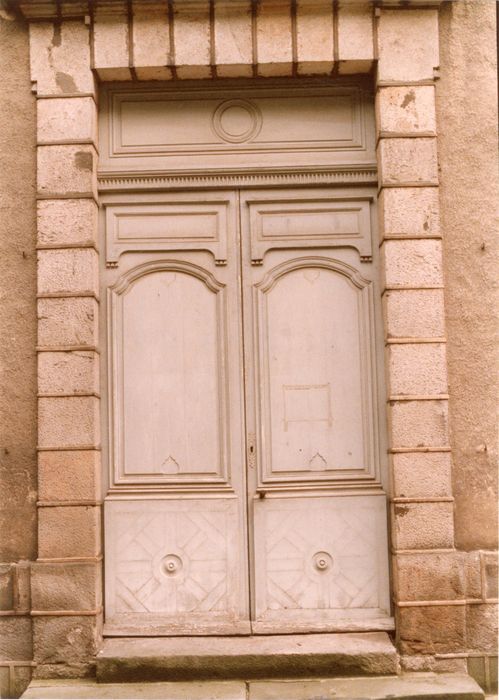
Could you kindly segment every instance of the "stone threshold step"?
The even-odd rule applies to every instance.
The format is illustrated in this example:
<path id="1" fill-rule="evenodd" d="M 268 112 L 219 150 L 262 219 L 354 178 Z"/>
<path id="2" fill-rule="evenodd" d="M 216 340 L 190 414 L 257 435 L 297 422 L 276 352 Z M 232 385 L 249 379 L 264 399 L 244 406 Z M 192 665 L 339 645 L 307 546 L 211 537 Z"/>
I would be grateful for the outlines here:
<path id="1" fill-rule="evenodd" d="M 221 679 L 296 678 L 324 676 L 391 675 L 397 673 L 397 653 L 389 637 L 385 632 L 349 633 L 227 637 L 116 638 L 106 639 L 102 649 L 97 656 L 97 681 L 104 682 L 169 681 Z"/>
<path id="2" fill-rule="evenodd" d="M 29 700 L 42 699 L 105 700 L 110 699 L 135 700 L 324 700 L 484 700 L 483 692 L 474 680 L 467 675 L 447 674 L 412 673 L 394 677 L 373 677 L 334 679 L 246 681 L 222 681 L 102 684 L 91 680 L 34 680 L 21 698 Z"/>

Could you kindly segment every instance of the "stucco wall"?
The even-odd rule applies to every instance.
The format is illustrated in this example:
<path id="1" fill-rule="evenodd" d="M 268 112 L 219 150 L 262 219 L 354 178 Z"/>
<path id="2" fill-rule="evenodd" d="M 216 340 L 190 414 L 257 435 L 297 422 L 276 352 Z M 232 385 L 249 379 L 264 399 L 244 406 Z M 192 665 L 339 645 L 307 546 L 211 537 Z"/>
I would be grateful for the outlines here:
<path id="1" fill-rule="evenodd" d="M 481 556 L 485 561 L 483 571 L 491 599 L 497 596 L 497 559 L 488 551 L 497 548 L 497 451 L 498 341 L 497 266 L 498 244 L 495 204 L 499 199 L 497 172 L 497 92 L 496 5 L 493 0 L 463 0 L 443 5 L 440 14 L 440 55 L 441 77 L 437 84 L 437 103 L 441 209 L 444 250 L 445 291 L 453 471 L 453 491 L 455 498 L 455 542 L 458 549 L 468 552 L 468 561 Z M 496 605 L 469 605 L 467 613 L 467 646 L 469 650 L 493 652 L 496 638 Z M 493 676 L 496 663 L 491 663 L 488 672 Z M 479 670 L 482 663 L 477 660 L 472 662 Z"/>
<path id="2" fill-rule="evenodd" d="M 32 659 L 31 642 L 31 623 L 28 615 L 8 615 L 13 611 L 29 611 L 27 568 L 15 563 L 36 558 L 36 343 L 35 156 L 35 101 L 30 89 L 28 33 L 26 25 L 0 8 L 0 73 L 2 80 L 0 107 L 0 464 L 1 511 L 0 516 L 0 663 Z M 0 667 L 0 696 L 7 697 L 20 693 L 29 680 L 30 666 L 10 670 L 7 664 Z"/>
<path id="3" fill-rule="evenodd" d="M 440 23 L 441 45 L 441 79 L 438 84 L 439 154 L 441 173 L 441 199 L 445 252 L 446 317 L 449 348 L 450 398 L 456 508 L 456 545 L 465 550 L 496 548 L 497 544 L 496 512 L 497 506 L 497 359 L 498 324 L 497 303 L 497 218 L 494 203 L 499 201 L 497 174 L 497 60 L 495 31 L 496 9 L 493 0 L 450 3 L 442 9 Z"/>

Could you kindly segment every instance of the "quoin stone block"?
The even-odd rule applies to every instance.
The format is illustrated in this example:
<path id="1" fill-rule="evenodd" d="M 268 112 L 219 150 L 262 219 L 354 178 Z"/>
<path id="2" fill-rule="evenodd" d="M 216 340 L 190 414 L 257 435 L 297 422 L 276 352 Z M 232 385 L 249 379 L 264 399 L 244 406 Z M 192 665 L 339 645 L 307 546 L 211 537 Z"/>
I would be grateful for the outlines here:
<path id="1" fill-rule="evenodd" d="M 444 317 L 444 308 L 443 291 L 439 289 L 412 289 L 408 290 L 391 290 L 384 293 L 383 298 L 386 334 L 388 339 L 442 338 L 445 334 Z"/>
<path id="2" fill-rule="evenodd" d="M 98 646 L 98 636 L 94 618 L 81 616 L 59 617 L 51 617 L 41 616 L 34 619 L 33 641 L 35 658 L 39 665 L 48 665 L 49 674 L 43 672 L 42 677 L 57 677 L 57 667 L 50 669 L 50 665 L 67 664 L 70 668 L 76 664 L 83 664 L 90 667 L 89 660 L 93 658 L 97 652 Z M 88 675 L 90 669 L 85 673 L 81 667 L 76 666 L 74 676 L 76 677 Z"/>
<path id="3" fill-rule="evenodd" d="M 39 500 L 44 501 L 97 501 L 100 497 L 101 467 L 100 452 L 96 450 L 75 450 L 59 451 L 41 451 L 38 456 L 39 490 Z"/>
<path id="4" fill-rule="evenodd" d="M 378 163 L 381 185 L 438 184 L 437 146 L 435 138 L 421 138 L 400 138 L 380 139 L 378 146 Z"/>
<path id="5" fill-rule="evenodd" d="M 392 439 L 393 448 L 430 447 L 444 447 L 448 445 L 448 406 L 446 400 L 411 400 L 409 401 L 392 401 L 391 412 L 389 419 L 391 425 Z"/>
<path id="6" fill-rule="evenodd" d="M 73 351 L 71 352 L 42 352 L 38 354 L 38 391 L 42 394 L 84 394 L 99 393 L 99 356 L 93 351 Z"/>
<path id="7" fill-rule="evenodd" d="M 438 14 L 436 9 L 408 9 L 406 15 L 395 10 L 382 8 L 378 24 L 378 50 L 379 54 L 378 69 L 378 81 L 394 81 L 407 83 L 423 80 L 434 80 L 434 69 L 439 66 L 438 31 Z"/>
<path id="8" fill-rule="evenodd" d="M 39 101 L 37 108 L 37 136 L 38 142 L 67 141 L 75 140 L 97 142 L 97 107 L 93 98 L 89 96 L 76 98 L 75 97 L 67 98 L 47 99 Z"/>
<path id="9" fill-rule="evenodd" d="M 39 541 L 39 559 L 54 558 L 94 557 L 99 555 L 101 550 L 100 537 L 100 508 L 93 506 L 54 506 L 39 508 L 39 525 L 38 529 Z"/>
<path id="10" fill-rule="evenodd" d="M 51 95 L 66 95 L 80 93 L 93 93 L 95 85 L 90 62 L 90 31 L 83 19 L 75 21 L 66 21 L 57 25 L 51 22 L 29 23 L 30 41 L 31 78 L 35 81 L 38 94 Z"/>
<path id="11" fill-rule="evenodd" d="M 436 134 L 435 93 L 435 88 L 431 85 L 423 85 L 421 86 L 408 86 L 382 87 L 378 88 L 376 99 L 376 109 L 378 120 L 378 128 L 381 133 L 402 135 L 407 134 Z"/>
<path id="12" fill-rule="evenodd" d="M 39 298 L 37 303 L 38 315 L 38 345 L 43 348 L 60 348 L 88 346 L 93 348 L 98 342 L 98 303 L 93 297 L 81 297 L 77 298 Z"/>
<path id="13" fill-rule="evenodd" d="M 83 248 L 79 249 L 55 249 L 38 251 L 38 295 L 61 294 L 98 295 L 98 257 L 96 251 L 90 248 Z"/>
<path id="14" fill-rule="evenodd" d="M 465 582 L 461 555 L 457 552 L 425 552 L 421 554 L 398 554 L 396 564 L 395 589 L 398 601 L 434 601 L 463 600 L 465 593 Z"/>
<path id="15" fill-rule="evenodd" d="M 432 395 L 447 394 L 447 379 L 445 345 L 433 343 L 417 343 L 415 344 L 392 344 L 388 346 L 389 378 L 389 390 L 391 396 L 400 395 Z"/>
<path id="16" fill-rule="evenodd" d="M 403 654 L 415 654 L 430 655 L 438 653 L 463 652 L 466 645 L 466 627 L 465 623 L 466 609 L 463 605 L 447 606 L 410 607 L 399 609 L 397 615 L 398 625 L 398 637 L 400 649 Z"/>
<path id="17" fill-rule="evenodd" d="M 384 242 L 381 248 L 382 261 L 383 265 L 382 274 L 384 275 L 386 287 L 406 287 L 420 289 L 439 287 L 443 285 L 442 272 L 441 243 L 437 240 L 417 240 L 405 241 L 392 240 Z"/>
<path id="18" fill-rule="evenodd" d="M 32 609 L 39 611 L 87 611 L 96 610 L 101 604 L 101 575 L 99 563 L 35 563 L 32 567 L 31 585 Z"/>
<path id="19" fill-rule="evenodd" d="M 75 397 L 56 397 L 39 399 L 39 446 L 44 448 L 57 447 L 73 447 L 98 445 L 100 440 L 99 401 L 95 396 Z"/>
<path id="20" fill-rule="evenodd" d="M 54 145 L 38 147 L 38 190 L 41 195 L 86 195 L 90 197 L 96 196 L 96 170 L 97 158 L 94 146 L 82 144 L 76 145 Z"/>
<path id="21" fill-rule="evenodd" d="M 47 200 L 39 200 L 37 204 L 37 221 L 38 245 L 43 247 L 92 246 L 97 245 L 97 220 L 98 208 L 96 202 L 92 199 L 51 199 Z"/>
<path id="22" fill-rule="evenodd" d="M 420 498 L 441 497 L 451 496 L 452 492 L 451 477 L 451 455 L 447 452 L 411 452 L 407 453 L 398 453 L 391 455 L 394 493 L 395 497 Z"/>
<path id="23" fill-rule="evenodd" d="M 398 550 L 413 549 L 431 549 L 452 548 L 454 543 L 453 536 L 453 507 L 452 502 L 423 502 L 397 503 L 393 504 L 394 528 L 392 533 L 394 549 Z"/>
<path id="24" fill-rule="evenodd" d="M 409 187 L 395 188 L 386 188 L 381 191 L 379 198 L 379 212 L 380 238 L 395 236 L 440 236 L 440 226 L 438 188 L 433 187 L 429 188 L 422 187 L 414 188 Z"/>

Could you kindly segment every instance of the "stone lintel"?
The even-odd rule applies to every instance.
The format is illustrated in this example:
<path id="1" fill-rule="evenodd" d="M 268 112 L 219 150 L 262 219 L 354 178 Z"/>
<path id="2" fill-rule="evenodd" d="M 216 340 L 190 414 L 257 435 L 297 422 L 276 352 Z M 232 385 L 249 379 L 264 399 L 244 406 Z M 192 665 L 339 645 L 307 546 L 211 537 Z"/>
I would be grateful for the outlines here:
<path id="1" fill-rule="evenodd" d="M 15 0 L 10 0 L 9 5 L 14 9 L 18 9 L 27 20 L 47 20 L 71 18 L 81 18 L 91 14 L 93 6 L 111 14 L 121 11 L 125 3 L 121 0 L 101 0 L 97 2 L 90 0 L 78 0 L 73 3 L 60 3 L 55 0 L 26 0 L 19 2 Z M 420 8 L 438 8 L 444 0 L 381 0 L 377 6 L 393 9 Z M 134 0 L 134 7 L 144 6 L 147 11 L 164 10 L 164 0 Z M 199 4 L 199 0 L 181 0 L 181 5 L 188 5 Z M 301 7 L 307 4 L 317 4 L 317 0 L 300 0 Z M 218 0 L 217 4 L 224 5 L 228 4 L 226 0 Z M 230 5 L 235 2 L 231 0 Z"/>

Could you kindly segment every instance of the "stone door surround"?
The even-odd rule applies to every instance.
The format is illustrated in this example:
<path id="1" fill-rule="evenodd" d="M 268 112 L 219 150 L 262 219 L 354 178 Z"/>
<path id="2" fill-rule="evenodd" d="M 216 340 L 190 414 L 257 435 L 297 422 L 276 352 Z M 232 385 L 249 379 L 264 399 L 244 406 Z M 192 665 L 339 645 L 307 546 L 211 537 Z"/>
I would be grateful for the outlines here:
<path id="1" fill-rule="evenodd" d="M 78 676 L 91 671 L 102 627 L 99 352 L 99 317 L 97 227 L 97 80 L 141 80 L 255 76 L 338 75 L 373 71 L 376 83 L 376 118 L 379 197 L 379 241 L 381 255 L 391 475 L 391 532 L 394 582 L 393 591 L 398 649 L 408 666 L 415 655 L 448 657 L 464 651 L 465 600 L 434 585 L 440 570 L 462 570 L 454 544 L 447 410 L 447 395 L 434 86 L 438 68 L 438 3 L 398 3 L 288 2 L 134 2 L 20 2 L 20 7 L 30 22 L 31 70 L 38 108 L 38 224 L 39 556 L 32 568 L 32 610 L 36 675 Z"/>

